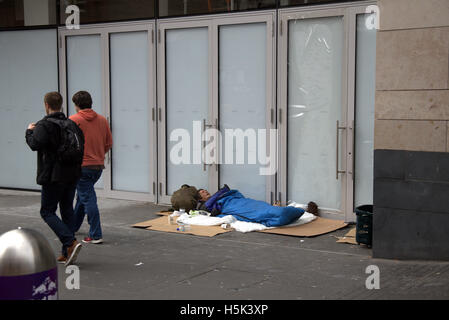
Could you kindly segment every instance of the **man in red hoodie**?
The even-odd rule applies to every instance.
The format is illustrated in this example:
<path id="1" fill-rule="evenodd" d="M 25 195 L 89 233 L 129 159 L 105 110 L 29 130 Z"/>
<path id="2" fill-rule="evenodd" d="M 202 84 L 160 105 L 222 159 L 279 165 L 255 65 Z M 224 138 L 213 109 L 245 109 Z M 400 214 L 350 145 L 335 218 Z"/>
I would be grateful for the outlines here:
<path id="1" fill-rule="evenodd" d="M 90 228 L 88 237 L 84 238 L 83 242 L 98 244 L 103 242 L 101 225 L 95 190 L 94 186 L 101 176 L 104 165 L 105 154 L 112 148 L 112 136 L 108 122 L 104 117 L 96 113 L 92 108 L 92 99 L 90 94 L 85 91 L 79 91 L 73 95 L 72 100 L 75 106 L 77 113 L 69 117 L 73 121 L 80 127 L 84 134 L 85 138 L 84 155 L 83 160 L 81 177 L 77 185 L 77 195 L 74 216 L 75 214 L 74 232 L 78 231 L 87 213 Z"/>

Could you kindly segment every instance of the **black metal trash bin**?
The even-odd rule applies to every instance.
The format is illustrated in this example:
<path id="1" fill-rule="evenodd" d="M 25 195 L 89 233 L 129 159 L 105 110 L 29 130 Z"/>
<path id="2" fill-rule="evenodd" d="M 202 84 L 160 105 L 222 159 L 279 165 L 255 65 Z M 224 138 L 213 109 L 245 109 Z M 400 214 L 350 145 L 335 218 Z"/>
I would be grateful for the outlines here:
<path id="1" fill-rule="evenodd" d="M 373 205 L 363 205 L 356 207 L 355 212 L 357 217 L 356 228 L 356 242 L 360 244 L 361 243 L 370 246 L 372 245 L 372 235 L 373 213 Z"/>

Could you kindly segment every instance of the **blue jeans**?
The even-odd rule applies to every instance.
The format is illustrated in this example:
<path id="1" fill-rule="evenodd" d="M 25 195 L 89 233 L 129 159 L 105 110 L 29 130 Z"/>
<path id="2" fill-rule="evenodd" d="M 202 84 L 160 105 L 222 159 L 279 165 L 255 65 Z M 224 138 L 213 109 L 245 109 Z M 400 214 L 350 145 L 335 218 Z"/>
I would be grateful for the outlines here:
<path id="1" fill-rule="evenodd" d="M 99 211 L 97 204 L 97 199 L 94 186 L 101 176 L 103 170 L 95 170 L 84 168 L 83 167 L 81 177 L 76 187 L 77 195 L 74 213 L 75 219 L 73 227 L 73 232 L 77 232 L 80 228 L 83 222 L 85 215 L 87 215 L 88 222 L 90 226 L 89 237 L 95 239 L 102 239 L 102 234 Z"/>
<path id="2" fill-rule="evenodd" d="M 71 246 L 75 239 L 73 229 L 74 219 L 73 202 L 76 188 L 75 184 L 71 185 L 57 184 L 48 184 L 42 186 L 41 197 L 41 206 L 40 213 L 42 218 L 58 237 L 62 244 L 62 255 L 67 256 L 67 248 Z M 58 203 L 59 203 L 60 212 L 62 221 L 56 214 Z"/>

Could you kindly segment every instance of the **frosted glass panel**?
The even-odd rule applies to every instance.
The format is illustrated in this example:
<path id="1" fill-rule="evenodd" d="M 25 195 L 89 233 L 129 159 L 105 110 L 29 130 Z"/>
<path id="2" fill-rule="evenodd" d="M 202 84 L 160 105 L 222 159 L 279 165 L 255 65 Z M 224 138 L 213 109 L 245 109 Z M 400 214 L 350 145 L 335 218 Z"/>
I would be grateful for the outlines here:
<path id="1" fill-rule="evenodd" d="M 342 18 L 338 17 L 301 20 L 294 20 L 289 22 L 288 57 L 288 199 L 304 204 L 314 200 L 321 208 L 340 209 L 341 205 L 341 179 L 336 180 L 336 121 L 341 119 L 341 93 L 343 50 L 344 43 Z"/>
<path id="2" fill-rule="evenodd" d="M 82 36 L 73 36 L 67 37 L 67 77 L 69 114 L 71 115 L 75 113 L 72 97 L 75 93 L 81 90 L 87 91 L 91 94 L 93 102 L 93 109 L 98 113 L 103 114 L 102 108 L 103 104 L 102 97 L 102 69 L 101 46 L 101 35 L 84 35 Z"/>
<path id="3" fill-rule="evenodd" d="M 102 115 L 103 100 L 102 95 L 102 72 L 101 35 L 81 35 L 79 36 L 71 36 L 66 38 L 67 50 L 66 54 L 67 64 L 67 85 L 68 91 L 67 102 L 69 115 L 76 113 L 72 100 L 72 96 L 77 92 L 81 90 L 88 91 L 92 97 L 93 102 L 92 109 Z M 103 188 L 103 175 L 96 184 L 96 188 Z"/>
<path id="4" fill-rule="evenodd" d="M 148 69 L 148 32 L 130 32 L 128 33 L 118 33 L 110 35 L 111 115 L 113 139 L 114 143 L 112 153 L 112 188 L 116 190 L 146 192 L 150 192 L 150 167 L 151 163 L 150 144 L 150 127 L 148 93 L 149 88 Z"/>
<path id="5" fill-rule="evenodd" d="M 198 188 L 208 188 L 208 175 L 201 164 L 193 164 L 199 159 L 194 159 L 201 150 L 201 144 L 193 140 L 193 122 L 199 123 L 200 133 L 203 119 L 207 119 L 209 95 L 208 91 L 209 83 L 208 68 L 209 64 L 208 55 L 208 28 L 194 28 L 190 29 L 166 30 L 166 109 L 167 125 L 166 129 L 167 139 L 167 193 L 170 195 L 184 184 L 192 185 Z M 171 135 L 175 133 L 176 128 L 188 133 L 189 148 L 176 153 L 173 158 L 171 157 L 172 149 L 181 142 L 181 138 L 173 136 L 174 141 L 170 141 Z M 187 157 L 186 161 L 175 159 L 183 156 Z"/>
<path id="6" fill-rule="evenodd" d="M 244 164 L 237 164 L 236 146 L 237 142 L 235 138 L 233 149 L 234 154 L 232 163 L 227 163 L 225 143 L 229 143 L 225 133 L 227 129 L 240 129 L 244 131 L 248 129 L 257 134 L 257 130 L 266 128 L 266 40 L 266 23 L 261 23 L 253 24 L 221 26 L 219 30 L 219 103 L 220 121 L 219 125 L 223 140 L 222 149 L 222 165 L 220 165 L 220 186 L 227 183 L 230 188 L 239 190 L 246 197 L 265 201 L 266 195 L 266 176 L 258 174 L 260 166 L 257 160 L 251 164 L 251 158 L 257 157 L 257 144 L 245 142 L 245 159 Z"/>
<path id="7" fill-rule="evenodd" d="M 368 15 L 357 15 L 357 30 L 356 73 L 356 91 L 355 114 L 355 193 L 354 201 L 356 206 L 373 203 L 373 188 L 374 126 L 375 79 L 376 45 L 376 29 L 370 30 L 366 28 L 365 20 Z"/>
<path id="8" fill-rule="evenodd" d="M 41 188 L 36 184 L 36 170 L 37 154 L 29 149 L 25 141 L 25 131 L 29 123 L 36 122 L 45 116 L 45 112 L 43 100 L 44 96 L 47 92 L 58 90 L 57 47 L 57 38 L 55 30 L 35 30 L 31 31 L 0 31 L 0 151 L 0 187 L 35 189 Z"/>

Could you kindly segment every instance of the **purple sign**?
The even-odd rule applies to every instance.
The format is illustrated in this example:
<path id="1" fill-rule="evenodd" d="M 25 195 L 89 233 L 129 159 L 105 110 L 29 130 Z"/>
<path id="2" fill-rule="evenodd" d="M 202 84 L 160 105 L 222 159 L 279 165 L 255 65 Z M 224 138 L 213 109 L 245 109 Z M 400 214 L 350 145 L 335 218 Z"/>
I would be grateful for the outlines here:
<path id="1" fill-rule="evenodd" d="M 58 300 L 57 279 L 57 267 L 46 271 L 33 274 L 16 276 L 0 276 L 0 300 Z"/>

